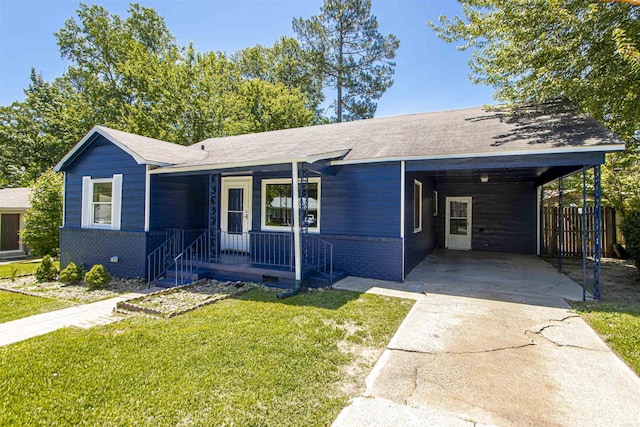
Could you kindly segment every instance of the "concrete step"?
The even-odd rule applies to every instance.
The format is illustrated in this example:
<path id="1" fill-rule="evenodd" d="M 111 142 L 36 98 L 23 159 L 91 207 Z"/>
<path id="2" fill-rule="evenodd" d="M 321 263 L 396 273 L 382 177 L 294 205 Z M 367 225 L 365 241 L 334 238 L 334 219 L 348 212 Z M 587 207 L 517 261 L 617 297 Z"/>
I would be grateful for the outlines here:
<path id="1" fill-rule="evenodd" d="M 348 276 L 348 273 L 343 271 L 337 270 L 333 270 L 331 277 L 327 273 L 326 275 L 316 271 L 312 272 L 306 281 L 307 285 L 308 286 L 313 288 L 326 287 L 330 286 L 330 284 L 334 284 L 340 280 Z"/>

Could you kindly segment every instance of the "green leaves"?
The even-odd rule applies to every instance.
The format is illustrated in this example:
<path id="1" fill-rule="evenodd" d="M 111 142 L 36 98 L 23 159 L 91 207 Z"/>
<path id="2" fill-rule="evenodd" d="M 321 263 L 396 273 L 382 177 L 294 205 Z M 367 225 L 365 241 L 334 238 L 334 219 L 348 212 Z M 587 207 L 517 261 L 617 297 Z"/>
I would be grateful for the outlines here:
<path id="1" fill-rule="evenodd" d="M 80 4 L 76 17 L 67 20 L 56 36 L 61 55 L 72 63 L 66 72 L 49 84 L 34 69 L 25 101 L 0 108 L 0 141 L 3 151 L 0 167 L 0 186 L 27 186 L 43 172 L 57 163 L 93 126 L 97 124 L 181 144 L 191 144 L 206 138 L 310 125 L 320 121 L 318 107 L 323 98 L 321 81 L 313 73 L 306 54 L 294 39 L 284 37 L 271 48 L 255 47 L 246 49 L 234 55 L 232 60 L 218 52 L 199 53 L 191 46 L 179 46 L 160 15 L 154 10 L 134 3 L 129 6 L 127 18 L 111 14 L 102 6 Z"/>
<path id="2" fill-rule="evenodd" d="M 611 204 L 623 210 L 640 203 L 637 189 L 640 185 L 637 144 L 630 138 L 640 126 L 640 58 L 637 51 L 640 40 L 640 7 L 611 2 L 587 2 L 580 0 L 529 1 L 491 0 L 461 0 L 464 17 L 441 17 L 439 23 L 428 23 L 445 42 L 461 42 L 460 49 L 475 49 L 470 64 L 472 81 L 496 88 L 495 97 L 499 100 L 515 103 L 526 102 L 542 102 L 556 98 L 565 98 L 621 136 L 629 144 L 625 154 L 610 155 L 603 171 L 604 194 Z M 625 170 L 624 174 L 613 172 L 617 169 Z"/>
<path id="3" fill-rule="evenodd" d="M 385 36 L 379 33 L 377 18 L 371 14 L 371 0 L 325 0 L 320 14 L 306 20 L 299 18 L 293 20 L 293 27 L 301 44 L 306 51 L 315 71 L 329 87 L 336 89 L 337 93 L 335 108 L 337 121 L 354 120 L 373 117 L 377 106 L 376 101 L 393 83 L 395 50 L 399 47 L 399 40 L 392 34 Z"/>
<path id="4" fill-rule="evenodd" d="M 63 175 L 49 170 L 41 175 L 36 181 L 29 196 L 31 207 L 24 216 L 24 228 L 21 234 L 22 242 L 31 248 L 35 255 L 50 255 L 57 256 L 59 245 L 59 229 L 62 225 L 63 197 Z"/>

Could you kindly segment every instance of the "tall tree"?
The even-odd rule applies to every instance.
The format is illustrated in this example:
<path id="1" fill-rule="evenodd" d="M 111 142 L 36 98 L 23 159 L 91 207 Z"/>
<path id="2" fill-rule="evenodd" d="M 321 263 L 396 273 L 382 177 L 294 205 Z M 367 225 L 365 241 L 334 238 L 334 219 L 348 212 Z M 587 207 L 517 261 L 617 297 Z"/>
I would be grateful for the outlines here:
<path id="1" fill-rule="evenodd" d="M 623 211 L 640 205 L 640 200 L 633 188 L 640 188 L 640 155 L 637 142 L 631 137 L 640 126 L 640 68 L 636 49 L 640 40 L 640 9 L 625 2 L 590 2 L 582 0 L 560 0 L 551 2 L 544 0 L 461 0 L 464 17 L 440 17 L 440 24 L 430 23 L 440 38 L 448 42 L 461 42 L 460 49 L 473 49 L 474 53 L 470 63 L 472 81 L 494 86 L 496 99 L 513 103 L 526 102 L 540 102 L 559 97 L 564 98 L 609 127 L 627 141 L 627 152 L 609 156 L 603 172 L 605 197 L 614 205 Z"/>
<path id="2" fill-rule="evenodd" d="M 0 159 L 0 181 L 4 181 L 3 186 L 27 186 L 42 173 L 56 163 L 87 130 L 87 126 L 84 122 L 86 108 L 64 78 L 59 78 L 50 83 L 46 82 L 39 73 L 32 69 L 30 78 L 31 82 L 25 91 L 26 99 L 22 102 L 15 102 L 10 106 L 0 106 L 0 146 L 2 146 L 2 155 Z"/>
<path id="3" fill-rule="evenodd" d="M 77 13 L 77 20 L 73 18 L 68 19 L 61 30 L 55 33 L 61 56 L 73 62 L 67 72 L 70 79 L 76 85 L 76 89 L 92 102 L 94 109 L 94 123 L 116 126 L 125 113 L 126 106 L 145 102 L 144 93 L 133 90 L 130 86 L 130 79 L 126 78 L 124 72 L 128 64 L 139 57 L 141 52 L 147 53 L 147 57 L 158 57 L 169 56 L 176 53 L 175 42 L 164 21 L 155 10 L 132 3 L 128 9 L 129 16 L 125 19 L 109 13 L 104 7 L 97 5 L 89 6 L 81 3 Z"/>
<path id="4" fill-rule="evenodd" d="M 308 51 L 316 71 L 324 80 L 328 86 L 336 90 L 335 112 L 337 122 L 373 117 L 377 107 L 376 102 L 393 83 L 395 52 L 399 46 L 399 40 L 392 34 L 384 36 L 378 30 L 378 20 L 371 12 L 371 0 L 325 0 L 320 14 L 307 19 L 298 18 L 293 20 L 293 28 L 302 46 Z"/>
<path id="5" fill-rule="evenodd" d="M 282 84 L 291 90 L 300 90 L 308 99 L 308 107 L 316 112 L 316 121 L 321 120 L 322 112 L 319 107 L 325 98 L 323 93 L 322 80 L 315 72 L 309 54 L 300 45 L 296 39 L 284 36 L 271 47 L 259 45 L 243 49 L 235 53 L 231 58 L 238 67 L 243 77 L 247 79 L 259 79 L 271 83 Z"/>

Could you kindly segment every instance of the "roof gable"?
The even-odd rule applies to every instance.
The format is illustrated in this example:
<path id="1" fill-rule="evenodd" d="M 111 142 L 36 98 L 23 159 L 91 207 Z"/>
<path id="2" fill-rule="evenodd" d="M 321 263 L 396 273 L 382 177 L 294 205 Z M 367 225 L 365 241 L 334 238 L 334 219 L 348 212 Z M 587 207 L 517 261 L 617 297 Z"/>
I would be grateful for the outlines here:
<path id="1" fill-rule="evenodd" d="M 60 171 L 66 169 L 85 148 L 92 142 L 95 135 L 100 135 L 115 145 L 128 154 L 139 164 L 146 164 L 158 166 L 166 166 L 178 163 L 193 161 L 206 157 L 206 153 L 202 152 L 198 152 L 187 147 L 172 143 L 125 132 L 116 130 L 101 126 L 94 126 L 79 143 L 74 146 L 60 161 L 54 168 L 55 171 Z"/>

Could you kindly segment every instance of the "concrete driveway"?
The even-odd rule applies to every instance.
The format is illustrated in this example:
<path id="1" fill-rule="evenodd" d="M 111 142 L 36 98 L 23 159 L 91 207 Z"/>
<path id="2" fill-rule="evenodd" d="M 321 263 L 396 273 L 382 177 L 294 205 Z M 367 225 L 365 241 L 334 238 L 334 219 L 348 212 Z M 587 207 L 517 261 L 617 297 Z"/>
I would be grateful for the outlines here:
<path id="1" fill-rule="evenodd" d="M 564 299 L 582 299 L 582 288 L 536 257 L 485 253 L 440 251 L 428 257 L 410 273 L 405 283 L 381 282 L 349 277 L 336 285 L 341 288 L 414 298 L 416 303 L 367 379 L 365 392 L 340 414 L 333 426 L 484 425 L 607 426 L 640 425 L 640 379 L 613 353 L 584 321 L 571 311 Z"/>

